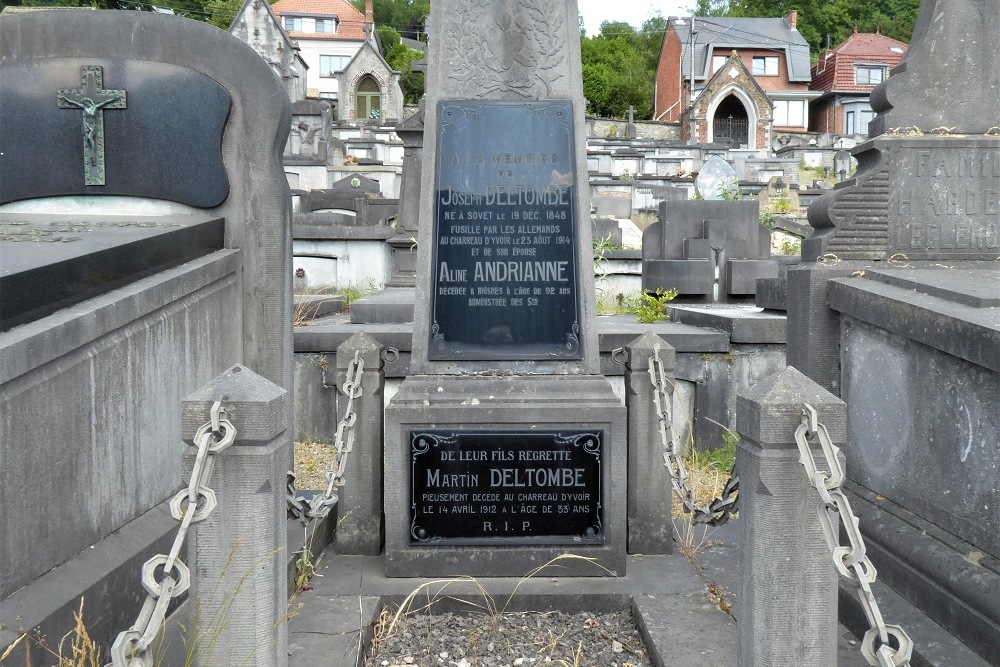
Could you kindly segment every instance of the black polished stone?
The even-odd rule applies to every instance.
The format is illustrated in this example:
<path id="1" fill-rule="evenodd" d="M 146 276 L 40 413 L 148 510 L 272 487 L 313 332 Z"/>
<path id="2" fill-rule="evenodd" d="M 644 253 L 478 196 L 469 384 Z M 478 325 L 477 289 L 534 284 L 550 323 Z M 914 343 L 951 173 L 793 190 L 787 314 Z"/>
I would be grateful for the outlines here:
<path id="1" fill-rule="evenodd" d="M 432 277 L 432 317 L 428 357 L 433 360 L 506 360 L 581 359 L 576 250 L 575 175 L 571 101 L 515 103 L 464 101 L 439 103 Z"/>
<path id="2" fill-rule="evenodd" d="M 0 203 L 44 197 L 71 195 L 125 195 L 169 200 L 207 209 L 219 205 L 228 197 L 229 183 L 222 157 L 222 138 L 232 101 L 224 88 L 208 76 L 177 65 L 131 60 L 57 58 L 0 66 Z M 83 112 L 79 107 L 61 108 L 57 96 L 60 90 L 81 88 L 81 66 L 102 66 L 104 89 L 126 91 L 127 107 L 102 109 L 106 184 L 85 185 Z"/>
<path id="3" fill-rule="evenodd" d="M 432 431 L 410 431 L 411 475 L 410 539 L 412 544 L 431 545 L 520 544 L 604 544 L 601 466 L 603 431 L 528 432 L 524 431 Z"/>
<path id="4" fill-rule="evenodd" d="M 62 309 L 220 249 L 224 242 L 224 220 L 219 218 L 164 217 L 160 218 L 86 217 L 72 217 L 37 214 L 1 214 L 0 222 L 0 331 L 36 320 Z"/>

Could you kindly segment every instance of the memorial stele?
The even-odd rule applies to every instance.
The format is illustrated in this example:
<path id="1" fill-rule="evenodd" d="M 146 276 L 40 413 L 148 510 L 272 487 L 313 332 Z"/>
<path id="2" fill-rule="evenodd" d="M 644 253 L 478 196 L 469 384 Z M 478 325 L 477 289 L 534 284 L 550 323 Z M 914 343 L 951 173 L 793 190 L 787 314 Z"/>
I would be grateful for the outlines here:
<path id="1" fill-rule="evenodd" d="M 624 408 L 599 370 L 585 144 L 577 0 L 439 0 L 432 5 L 428 72 L 411 374 L 386 410 L 386 566 L 388 576 L 520 576 L 565 551 L 595 559 L 603 568 L 577 560 L 560 573 L 595 576 L 624 572 L 626 453 Z"/>

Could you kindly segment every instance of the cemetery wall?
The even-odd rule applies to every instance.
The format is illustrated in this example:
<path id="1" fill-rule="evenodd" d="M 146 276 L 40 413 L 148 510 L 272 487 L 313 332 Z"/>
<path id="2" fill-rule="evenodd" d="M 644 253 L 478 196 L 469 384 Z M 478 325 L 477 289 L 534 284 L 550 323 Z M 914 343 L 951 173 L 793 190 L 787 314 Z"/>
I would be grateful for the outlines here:
<path id="1" fill-rule="evenodd" d="M 672 142 L 680 141 L 680 125 L 676 123 L 667 123 L 636 121 L 635 124 L 637 137 L 641 139 L 651 139 Z M 593 121 L 593 135 L 597 137 L 624 137 L 627 122 L 623 120 L 609 119 L 602 119 L 598 118 Z"/>
<path id="2" fill-rule="evenodd" d="M 5 509 L 0 516 L 1 599 L 158 505 L 181 485 L 179 400 L 239 359 L 240 330 L 226 314 L 238 300 L 239 251 L 222 251 L 0 334 L 0 505 Z"/>

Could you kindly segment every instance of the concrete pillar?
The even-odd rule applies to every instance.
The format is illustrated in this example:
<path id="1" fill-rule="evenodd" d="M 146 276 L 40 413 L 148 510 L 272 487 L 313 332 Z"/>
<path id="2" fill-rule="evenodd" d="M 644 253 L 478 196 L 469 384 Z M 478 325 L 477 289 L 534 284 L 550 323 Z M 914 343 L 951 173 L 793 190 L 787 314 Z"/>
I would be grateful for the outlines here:
<path id="1" fill-rule="evenodd" d="M 736 615 L 738 623 L 737 667 L 830 667 L 837 664 L 837 574 L 818 519 L 819 494 L 808 482 L 794 438 L 805 402 L 817 409 L 819 420 L 827 426 L 834 445 L 843 446 L 846 438 L 846 405 L 793 367 L 789 367 L 742 392 L 737 399 L 737 429 L 742 437 L 738 450 L 740 477 L 740 522 L 744 528 L 740 565 L 740 587 L 737 592 Z"/>
<path id="2" fill-rule="evenodd" d="M 356 333 L 337 348 L 338 415 L 342 420 L 347 399 L 343 392 L 349 366 L 357 353 L 363 364 L 363 369 L 358 378 L 363 393 L 353 401 L 353 408 L 357 415 L 353 448 L 348 457 L 344 475 L 345 485 L 337 488 L 339 525 L 336 540 L 338 554 L 379 555 L 384 541 L 384 529 L 382 516 L 383 500 L 383 432 L 384 414 L 383 401 L 385 377 L 382 354 L 385 346 L 366 333 Z"/>
<path id="3" fill-rule="evenodd" d="M 672 382 L 675 378 L 676 359 L 675 350 L 657 335 L 647 332 L 626 346 L 627 358 L 625 376 L 628 429 L 628 462 L 627 547 L 628 553 L 652 554 L 669 554 L 673 552 L 672 509 L 673 494 L 668 470 L 664 467 L 663 448 L 659 433 L 659 418 L 653 402 L 654 387 L 649 374 L 649 361 L 654 351 L 658 352 L 666 378 Z M 667 400 L 673 401 L 673 388 L 671 384 L 667 390 Z"/>
<path id="4" fill-rule="evenodd" d="M 288 419 L 286 391 L 238 363 L 182 401 L 182 432 L 191 446 L 195 432 L 210 419 L 210 410 L 215 400 L 221 400 L 236 431 L 234 444 L 217 455 L 210 484 L 219 504 L 204 521 L 193 525 L 189 535 L 188 560 L 192 582 L 189 603 L 192 615 L 186 643 L 194 648 L 195 666 L 230 666 L 285 667 L 288 663 L 286 611 L 287 601 L 286 501 L 285 478 L 292 445 Z M 183 457 L 185 478 L 189 480 L 197 449 L 189 446 Z"/>

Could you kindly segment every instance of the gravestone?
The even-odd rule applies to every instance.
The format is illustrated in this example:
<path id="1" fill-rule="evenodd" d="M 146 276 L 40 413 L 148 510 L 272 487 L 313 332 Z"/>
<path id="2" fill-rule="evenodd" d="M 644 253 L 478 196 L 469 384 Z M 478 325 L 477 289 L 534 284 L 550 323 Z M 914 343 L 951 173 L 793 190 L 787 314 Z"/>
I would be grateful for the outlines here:
<path id="1" fill-rule="evenodd" d="M 701 199 L 709 201 L 726 199 L 727 195 L 731 198 L 738 190 L 738 182 L 736 172 L 728 162 L 718 155 L 712 155 L 704 164 L 695 179 L 696 192 Z"/>
<path id="2" fill-rule="evenodd" d="M 637 129 L 634 123 L 634 117 L 635 109 L 630 105 L 627 111 L 628 117 L 628 121 L 624 130 L 624 138 L 631 140 L 637 138 Z"/>
<path id="3" fill-rule="evenodd" d="M 625 572 L 625 409 L 599 371 L 584 133 L 584 115 L 576 2 L 443 0 L 432 7 L 424 141 L 414 335 L 410 372 L 386 410 L 386 571 L 389 576 L 487 575 L 517 577 L 565 552 L 590 557 L 607 570 L 582 561 L 564 561 L 563 573 L 594 576 Z"/>
<path id="4" fill-rule="evenodd" d="M 0 522 L 0 653 L 17 638 L 16 628 L 41 626 L 48 638 L 62 637 L 84 595 L 88 632 L 103 641 L 135 621 L 144 592 L 138 575 L 142 562 L 169 545 L 178 527 L 163 504 L 181 485 L 180 400 L 235 363 L 242 363 L 278 386 L 292 387 L 290 196 L 280 159 L 291 119 L 285 92 L 267 64 L 248 46 L 205 23 L 147 12 L 70 10 L 26 12 L 0 18 L 0 312 L 18 300 L 26 278 L 36 310 L 0 336 Z M 22 642 L 9 659 L 21 664 Z M 54 419 L 39 419 L 38 406 Z M 280 650 L 273 641 L 261 653 Z M 290 403 L 282 419 L 291 420 Z"/>
<path id="5" fill-rule="evenodd" d="M 760 222 L 759 204 L 754 200 L 712 201 L 661 201 L 658 221 L 645 229 L 642 239 L 643 256 L 642 287 L 648 291 L 676 289 L 682 299 L 715 302 L 739 300 L 755 294 L 757 278 L 778 277 L 780 266 L 770 258 L 770 232 Z"/>
<path id="6" fill-rule="evenodd" d="M 788 181 L 781 176 L 774 176 L 768 182 L 767 188 L 758 195 L 761 214 L 779 214 L 784 215 L 799 212 L 799 193 L 790 187 Z"/>
<path id="7" fill-rule="evenodd" d="M 874 136 L 853 150 L 859 164 L 857 173 L 810 206 L 809 222 L 816 230 L 802 245 L 803 265 L 788 271 L 788 362 L 845 399 L 849 415 L 848 466 L 854 504 L 880 577 L 988 660 L 993 660 L 1000 636 L 1000 575 L 995 566 L 1000 550 L 996 537 L 997 472 L 1000 468 L 995 420 L 1000 381 L 1000 168 L 1000 107 L 995 103 L 1000 86 L 1000 56 L 993 44 L 1000 28 L 995 2 L 926 0 L 921 5 L 912 43 L 899 67 L 872 93 L 872 106 L 879 115 L 868 125 Z"/>
<path id="8" fill-rule="evenodd" d="M 289 137 L 285 152 L 284 161 L 286 165 L 304 166 L 309 165 L 327 165 L 329 154 L 328 148 L 331 135 L 332 109 L 331 104 L 328 100 L 314 99 L 296 101 L 292 107 L 292 119 Z"/>
<path id="9" fill-rule="evenodd" d="M 851 172 L 852 166 L 852 158 L 850 152 L 846 150 L 839 150 L 834 156 L 834 171 L 836 179 L 842 181 L 847 179 Z"/>

